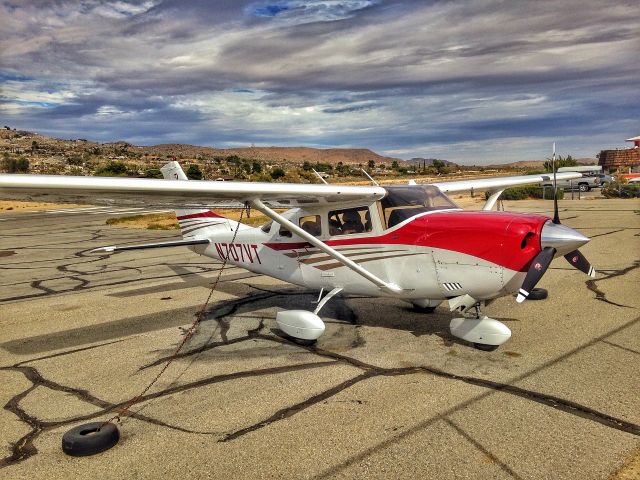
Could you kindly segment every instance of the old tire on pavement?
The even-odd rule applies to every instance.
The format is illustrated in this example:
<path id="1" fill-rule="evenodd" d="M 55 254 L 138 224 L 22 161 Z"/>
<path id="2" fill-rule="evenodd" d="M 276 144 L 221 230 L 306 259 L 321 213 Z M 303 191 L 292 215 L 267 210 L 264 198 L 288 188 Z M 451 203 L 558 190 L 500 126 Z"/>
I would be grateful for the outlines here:
<path id="1" fill-rule="evenodd" d="M 93 422 L 78 426 L 66 432 L 62 438 L 62 448 L 65 453 L 72 456 L 87 456 L 96 454 L 112 448 L 119 441 L 120 435 L 116 425 L 112 423 L 97 422 Z"/>
<path id="2" fill-rule="evenodd" d="M 526 300 L 543 300 L 547 298 L 548 296 L 548 292 L 546 289 L 542 288 L 534 288 L 529 294 L 529 295 Z"/>

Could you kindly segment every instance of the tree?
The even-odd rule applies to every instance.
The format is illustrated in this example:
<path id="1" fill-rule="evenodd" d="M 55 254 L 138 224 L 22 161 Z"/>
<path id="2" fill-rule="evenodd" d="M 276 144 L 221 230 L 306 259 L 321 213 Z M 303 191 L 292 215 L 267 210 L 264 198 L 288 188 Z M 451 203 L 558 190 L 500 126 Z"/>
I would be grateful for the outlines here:
<path id="1" fill-rule="evenodd" d="M 434 167 L 438 174 L 440 174 L 449 173 L 449 169 L 444 161 L 434 159 L 432 163 L 433 169 Z"/>
<path id="2" fill-rule="evenodd" d="M 201 170 L 197 164 L 190 164 L 187 170 L 186 174 L 189 179 L 196 180 L 200 180 L 204 177 Z"/>
<path id="3" fill-rule="evenodd" d="M 393 161 L 391 167 L 392 169 L 397 170 L 399 167 L 398 161 L 394 160 Z"/>
<path id="4" fill-rule="evenodd" d="M 252 169 L 253 173 L 262 173 L 262 164 L 258 161 L 253 161 L 252 164 Z"/>
<path id="5" fill-rule="evenodd" d="M 560 154 L 556 159 L 555 164 L 556 172 L 558 168 L 565 167 L 577 166 L 578 163 L 570 154 L 563 158 Z M 544 167 L 546 172 L 552 172 L 553 170 L 552 163 L 552 159 L 547 159 L 544 163 Z"/>
<path id="6" fill-rule="evenodd" d="M 368 163 L 368 169 L 371 170 L 375 168 L 375 161 L 373 160 L 369 160 Z"/>
<path id="7" fill-rule="evenodd" d="M 276 167 L 271 170 L 270 175 L 272 179 L 276 180 L 284 176 L 285 176 L 285 172 L 282 168 L 278 167 Z"/>
<path id="8" fill-rule="evenodd" d="M 311 166 L 310 162 L 306 161 L 304 161 L 303 166 L 304 167 L 302 167 L 304 171 L 310 171 L 312 170 L 312 166 Z"/>

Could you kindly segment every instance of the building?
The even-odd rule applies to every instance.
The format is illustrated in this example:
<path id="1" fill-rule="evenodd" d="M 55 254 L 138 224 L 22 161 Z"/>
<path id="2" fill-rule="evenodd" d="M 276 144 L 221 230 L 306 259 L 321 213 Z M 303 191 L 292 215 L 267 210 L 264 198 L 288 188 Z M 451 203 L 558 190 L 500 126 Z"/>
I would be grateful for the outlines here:
<path id="1" fill-rule="evenodd" d="M 625 141 L 634 143 L 634 147 L 624 149 L 608 150 L 601 151 L 598 156 L 598 163 L 606 173 L 640 173 L 640 136 L 636 136 L 625 140 Z"/>
<path id="2" fill-rule="evenodd" d="M 634 148 L 640 148 L 640 136 L 636 136 L 625 140 L 627 142 L 633 142 L 634 144 Z"/>

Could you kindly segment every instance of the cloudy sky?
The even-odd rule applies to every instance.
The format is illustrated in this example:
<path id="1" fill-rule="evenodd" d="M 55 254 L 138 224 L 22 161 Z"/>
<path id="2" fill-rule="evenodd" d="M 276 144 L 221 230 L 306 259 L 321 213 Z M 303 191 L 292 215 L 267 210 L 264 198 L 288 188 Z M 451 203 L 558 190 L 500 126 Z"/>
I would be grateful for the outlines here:
<path id="1" fill-rule="evenodd" d="M 492 1 L 274 0 L 270 1 L 194 0 L 103 1 L 97 0 L 0 0 L 0 124 L 64 138 L 84 138 L 101 141 L 125 140 L 136 144 L 187 143 L 225 147 L 256 145 L 261 146 L 364 147 L 399 158 L 432 157 L 479 164 L 547 157 L 555 139 L 560 153 L 592 157 L 603 148 L 623 147 L 625 138 L 640 134 L 640 34 L 637 3 L 594 0 L 530 1 Z"/>

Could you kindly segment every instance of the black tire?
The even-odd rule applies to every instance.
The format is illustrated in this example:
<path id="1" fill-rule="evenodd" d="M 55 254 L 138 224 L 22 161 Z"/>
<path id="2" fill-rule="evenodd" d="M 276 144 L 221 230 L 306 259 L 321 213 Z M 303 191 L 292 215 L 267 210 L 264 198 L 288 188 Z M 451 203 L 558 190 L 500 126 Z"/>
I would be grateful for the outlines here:
<path id="1" fill-rule="evenodd" d="M 547 298 L 548 296 L 548 292 L 546 289 L 542 288 L 534 288 L 529 294 L 529 295 L 526 300 L 543 300 Z"/>
<path id="2" fill-rule="evenodd" d="M 421 307 L 417 305 L 413 304 L 413 309 L 418 313 L 433 313 L 436 309 L 438 307 Z"/>
<path id="3" fill-rule="evenodd" d="M 67 455 L 76 456 L 90 456 L 102 452 L 111 448 L 118 443 L 120 436 L 118 429 L 113 423 L 93 422 L 78 426 L 66 432 L 62 438 L 62 449 Z"/>
<path id="4" fill-rule="evenodd" d="M 477 349 L 483 351 L 488 351 L 488 352 L 496 350 L 499 346 L 500 345 L 493 345 L 477 343 L 474 343 L 473 346 Z"/>
<path id="5" fill-rule="evenodd" d="M 295 338 L 296 337 L 290 337 L 294 343 L 295 343 L 301 346 L 311 346 L 317 343 L 317 339 L 311 340 Z"/>
<path id="6" fill-rule="evenodd" d="M 589 185 L 587 184 L 579 184 L 579 190 L 582 192 L 588 192 L 590 189 Z"/>

